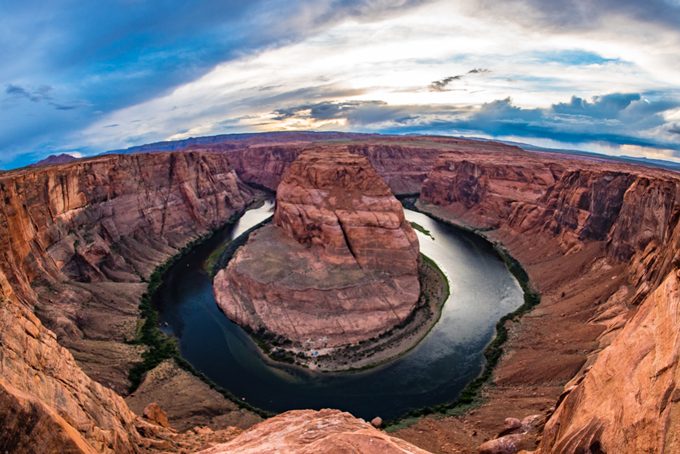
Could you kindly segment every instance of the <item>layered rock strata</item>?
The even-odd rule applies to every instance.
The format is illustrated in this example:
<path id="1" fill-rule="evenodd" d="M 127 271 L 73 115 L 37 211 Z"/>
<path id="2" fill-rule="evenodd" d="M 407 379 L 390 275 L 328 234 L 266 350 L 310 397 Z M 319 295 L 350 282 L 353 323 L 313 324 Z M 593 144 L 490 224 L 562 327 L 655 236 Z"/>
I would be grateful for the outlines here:
<path id="1" fill-rule="evenodd" d="M 311 149 L 346 150 L 365 156 L 397 196 L 419 193 L 422 184 L 436 162 L 436 158 L 442 153 L 450 151 L 479 154 L 501 154 L 518 152 L 518 147 L 497 142 L 433 136 L 395 136 L 330 132 L 326 133 L 294 132 L 279 132 L 250 135 L 228 135 L 187 139 L 178 141 L 153 144 L 132 148 L 124 152 L 172 150 L 195 151 L 207 151 L 227 154 L 233 167 L 244 182 L 265 187 L 274 192 L 289 165 L 303 152 Z"/>
<path id="2" fill-rule="evenodd" d="M 226 268 L 215 277 L 215 293 L 219 306 L 232 320 L 255 331 L 261 330 L 291 341 L 306 349 L 333 348 L 352 344 L 378 336 L 406 319 L 414 309 L 419 297 L 417 236 L 405 218 L 400 204 L 364 157 L 341 151 L 307 151 L 290 166 L 278 188 L 274 223 L 252 234 L 246 245 L 239 249 Z"/>
<path id="3" fill-rule="evenodd" d="M 642 303 L 630 320 L 607 348 L 602 351 L 587 372 L 569 383 L 558 407 L 546 425 L 540 446 L 540 452 L 644 452 L 665 453 L 680 452 L 680 368 L 678 364 L 680 354 L 680 269 L 668 274 L 666 278 Z"/>
<path id="4" fill-rule="evenodd" d="M 485 404 L 465 418 L 450 418 L 440 422 L 425 420 L 400 435 L 434 451 L 442 447 L 431 442 L 440 437 L 470 447 L 476 437 L 492 435 L 507 414 L 498 409 L 513 408 L 513 416 L 525 416 L 542 411 L 549 417 L 540 452 L 662 452 L 675 446 L 678 434 L 673 397 L 677 392 L 678 354 L 671 353 L 677 349 L 677 338 L 669 328 L 678 325 L 674 286 L 680 248 L 680 177 L 672 172 L 604 161 L 545 154 L 518 152 L 495 156 L 467 153 L 444 153 L 422 188 L 420 207 L 440 217 L 474 229 L 502 245 L 523 263 L 542 295 L 541 304 L 518 323 L 506 323 L 510 333 L 506 353 L 494 375 L 494 387 L 485 389 Z M 426 425 L 431 435 L 422 441 L 417 432 Z M 549 408 L 559 399 L 556 412 Z"/>
<path id="5" fill-rule="evenodd" d="M 520 320 L 508 322 L 509 338 L 492 386 L 484 389 L 484 404 L 460 417 L 426 418 L 396 435 L 434 452 L 469 452 L 497 433 L 507 415 L 522 417 L 539 413 L 548 417 L 539 452 L 673 452 L 678 450 L 678 315 L 679 187 L 677 173 L 598 160 L 526 152 L 498 144 L 439 138 L 391 138 L 391 145 L 442 151 L 441 160 L 425 163 L 433 169 L 424 185 L 420 207 L 443 218 L 476 229 L 504 246 L 524 264 L 543 297 L 540 305 Z M 93 381 L 79 366 L 105 383 L 123 390 L 127 365 L 138 358 L 136 348 L 117 341 L 131 334 L 138 298 L 145 286 L 140 279 L 185 243 L 220 222 L 240 205 L 226 182 L 235 180 L 243 200 L 248 197 L 224 157 L 185 152 L 187 159 L 174 154 L 139 155 L 128 158 L 113 156 L 39 169 L 0 173 L 0 427 L 0 452 L 36 452 L 47 447 L 56 452 L 100 452 L 189 451 L 236 436 L 241 430 L 214 431 L 201 426 L 179 435 L 140 420 L 115 393 Z M 274 188 L 291 161 L 286 156 L 258 174 L 259 163 L 249 164 L 242 146 L 229 146 L 229 152 L 244 152 L 238 171 L 250 165 L 252 180 L 266 178 Z M 315 433 L 315 441 L 334 432 L 324 416 L 299 419 L 300 434 Z M 422 175 L 399 179 L 408 162 L 385 159 L 386 165 L 395 165 L 391 186 L 409 189 Z M 368 146 L 384 146 L 387 138 L 360 139 Z M 187 414 L 187 409 L 167 407 L 170 420 L 175 412 Z M 352 443 L 356 432 L 346 431 L 342 442 Z M 134 404 L 142 410 L 147 403 L 142 393 Z M 308 144 L 290 145 L 294 157 Z M 264 447 L 274 439 L 258 432 Z M 212 424 L 219 415 L 197 419 Z M 100 240 L 115 247 L 100 249 Z M 257 452 L 257 440 L 246 441 Z M 47 329 L 36 314 L 56 331 Z M 125 235 L 109 235 L 121 228 Z M 163 393 L 150 392 L 155 400 Z M 109 325 L 126 327 L 111 331 Z"/>
<path id="6" fill-rule="evenodd" d="M 124 342 L 134 339 L 137 321 L 139 297 L 146 287 L 145 281 L 156 267 L 191 240 L 221 225 L 242 210 L 251 197 L 223 156 L 191 153 L 171 154 L 112 156 L 4 175 L 0 182 L 0 196 L 3 202 L 0 223 L 0 255 L 4 272 L 26 304 L 33 306 L 41 319 L 73 353 L 89 374 L 119 392 L 127 390 L 127 372 L 130 363 L 137 360 L 139 353 L 136 348 Z"/>
<path id="7" fill-rule="evenodd" d="M 141 347 L 126 344 L 135 337 L 139 299 L 152 270 L 191 240 L 219 226 L 244 209 L 251 196 L 223 156 L 192 153 L 172 154 L 109 156 L 49 167 L 4 173 L 0 179 L 0 357 L 1 415 L 0 450 L 13 452 L 36 451 L 30 447 L 46 446 L 55 452 L 136 452 L 143 446 L 152 447 L 156 441 L 145 441 L 149 432 L 118 395 L 91 379 L 95 377 L 108 385 L 125 391 L 129 364 L 138 360 Z"/>
<path id="8" fill-rule="evenodd" d="M 213 145 L 212 150 L 219 150 L 228 154 L 231 163 L 243 180 L 249 183 L 266 187 L 275 191 L 286 170 L 299 155 L 307 150 L 319 150 L 338 151 L 347 150 L 355 154 L 364 155 L 396 195 L 416 194 L 442 151 L 435 148 L 410 147 L 397 144 L 368 144 L 353 144 L 345 146 L 329 145 L 310 145 L 306 144 L 267 146 L 253 146 L 243 149 L 227 151 Z"/>

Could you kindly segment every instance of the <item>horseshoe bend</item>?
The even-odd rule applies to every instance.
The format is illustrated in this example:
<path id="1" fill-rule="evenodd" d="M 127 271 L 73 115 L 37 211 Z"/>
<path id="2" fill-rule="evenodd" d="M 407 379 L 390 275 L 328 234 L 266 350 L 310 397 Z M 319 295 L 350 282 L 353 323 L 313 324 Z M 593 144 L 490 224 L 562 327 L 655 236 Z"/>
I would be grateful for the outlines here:
<path id="1" fill-rule="evenodd" d="M 680 446 L 678 389 L 680 345 L 680 178 L 675 171 L 600 158 L 531 151 L 495 142 L 435 137 L 348 136 L 343 143 L 315 136 L 281 134 L 273 144 L 270 135 L 214 140 L 210 145 L 187 143 L 176 151 L 118 153 L 0 173 L 1 211 L 0 448 L 12 452 L 266 452 L 277 449 L 292 452 L 350 449 L 360 452 L 672 452 Z M 213 284 L 219 316 L 243 326 L 270 355 L 250 351 L 265 368 L 289 368 L 290 357 L 304 374 L 356 374 L 342 369 L 386 367 L 407 351 L 418 355 L 420 341 L 438 321 L 438 304 L 420 318 L 412 316 L 426 299 L 444 299 L 442 287 L 448 279 L 452 292 L 444 307 L 463 301 L 459 276 L 437 274 L 419 253 L 428 238 L 425 227 L 409 222 L 398 199 L 443 225 L 458 225 L 457 235 L 476 235 L 496 248 L 525 293 L 525 304 L 499 320 L 473 385 L 428 409 L 416 408 L 408 418 L 370 424 L 340 409 L 300 408 L 272 416 L 214 384 L 185 358 L 157 313 L 158 300 L 151 297 L 178 259 L 213 241 L 210 253 L 222 254 Z M 229 243 L 220 234 L 276 190 L 274 217 Z M 390 333 L 415 326 L 413 335 L 390 337 Z M 387 351 L 367 348 L 379 338 Z M 210 361 L 219 362 L 220 351 L 212 351 Z"/>

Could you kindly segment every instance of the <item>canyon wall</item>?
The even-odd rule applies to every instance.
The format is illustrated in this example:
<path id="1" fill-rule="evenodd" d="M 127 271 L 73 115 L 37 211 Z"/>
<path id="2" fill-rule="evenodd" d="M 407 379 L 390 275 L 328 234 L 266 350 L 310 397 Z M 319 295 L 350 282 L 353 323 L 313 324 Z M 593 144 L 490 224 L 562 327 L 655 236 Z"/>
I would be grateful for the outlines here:
<path id="1" fill-rule="evenodd" d="M 214 152 L 226 153 L 229 157 L 230 162 L 243 181 L 265 187 L 273 191 L 277 188 L 285 171 L 298 156 L 306 150 L 346 150 L 352 153 L 365 156 L 388 185 L 394 194 L 401 195 L 418 193 L 422 184 L 441 151 L 436 148 L 427 148 L 395 144 L 351 143 L 342 145 L 324 144 L 312 145 L 306 144 L 270 145 L 253 146 L 236 150 L 224 149 L 216 146 L 208 149 Z"/>
<path id="2" fill-rule="evenodd" d="M 678 325 L 680 314 L 678 306 L 677 271 L 680 260 L 680 176 L 673 172 L 589 159 L 519 152 L 493 156 L 465 153 L 443 153 L 421 189 L 420 208 L 474 230 L 505 246 L 526 268 L 543 297 L 541 304 L 518 324 L 506 323 L 511 332 L 506 355 L 495 373 L 496 388 L 479 413 L 505 406 L 498 390 L 523 384 L 528 395 L 514 403 L 515 407 L 532 407 L 528 402 L 538 394 L 546 395 L 545 403 L 557 398 L 556 392 L 570 379 L 555 412 L 550 411 L 539 452 L 671 452 L 677 448 Z M 520 374 L 530 371 L 532 376 L 520 380 Z"/>
<path id="3" fill-rule="evenodd" d="M 251 191 L 239 181 L 225 157 L 216 154 L 170 153 L 149 155 L 109 156 L 66 164 L 4 173 L 0 178 L 0 285 L 2 292 L 0 335 L 1 408 L 3 425 L 0 441 L 2 451 L 30 451 L 29 447 L 48 446 L 56 452 L 135 452 L 145 443 L 138 430 L 140 423 L 120 396 L 90 378 L 123 392 L 127 387 L 127 372 L 131 363 L 138 361 L 142 347 L 125 343 L 136 336 L 139 298 L 153 269 L 193 239 L 220 226 L 243 210 L 251 198 Z"/>
<path id="4" fill-rule="evenodd" d="M 538 452 L 673 452 L 678 450 L 679 321 L 680 176 L 669 171 L 564 155 L 529 153 L 510 146 L 457 139 L 414 138 L 348 144 L 353 151 L 367 156 L 396 193 L 421 192 L 420 209 L 476 230 L 517 256 L 542 294 L 542 303 L 521 319 L 505 322 L 509 332 L 504 355 L 494 373 L 494 386 L 484 389 L 484 403 L 462 417 L 423 419 L 395 435 L 434 452 L 465 451 L 494 435 L 506 416 L 544 415 L 546 421 Z M 153 269 L 191 240 L 222 224 L 249 203 L 251 191 L 240 179 L 275 189 L 284 172 L 308 144 L 251 143 L 247 149 L 234 145 L 223 153 L 181 152 L 123 156 L 115 155 L 33 169 L 0 173 L 0 426 L 0 451 L 29 452 L 46 447 L 59 452 L 132 452 L 182 449 L 173 436 L 135 416 L 115 391 L 126 391 L 128 366 L 140 359 L 141 348 L 125 341 L 135 338 L 139 298 Z M 290 442 L 302 452 L 317 441 L 366 448 L 365 440 L 376 440 L 379 452 L 400 449 L 415 450 L 347 416 L 290 413 L 241 437 L 237 444 L 216 447 L 214 452 L 227 452 L 230 447 L 252 447 Z M 280 422 L 290 421 L 294 430 L 286 432 Z M 323 149 L 347 146 L 323 144 Z"/>
<path id="5" fill-rule="evenodd" d="M 642 303 L 630 320 L 607 348 L 600 353 L 594 363 L 584 375 L 579 376 L 568 385 L 559 405 L 545 427 L 539 451 L 547 453 L 596 452 L 674 453 L 680 451 L 680 368 L 678 364 L 680 351 L 680 269 L 668 274 L 666 278 Z"/>
<path id="6" fill-rule="evenodd" d="M 500 156 L 447 153 L 441 155 L 437 164 L 422 188 L 421 201 L 444 208 L 460 222 L 478 229 L 492 230 L 490 236 L 509 244 L 519 241 L 522 236 L 537 235 L 557 248 L 560 254 L 568 256 L 582 250 L 592 243 L 599 243 L 605 257 L 613 263 L 626 263 L 628 267 L 628 283 L 639 293 L 633 302 L 639 303 L 646 293 L 660 284 L 680 256 L 679 220 L 680 212 L 680 177 L 673 172 L 602 161 L 569 158 L 523 152 Z M 521 261 L 525 251 L 518 254 Z"/>

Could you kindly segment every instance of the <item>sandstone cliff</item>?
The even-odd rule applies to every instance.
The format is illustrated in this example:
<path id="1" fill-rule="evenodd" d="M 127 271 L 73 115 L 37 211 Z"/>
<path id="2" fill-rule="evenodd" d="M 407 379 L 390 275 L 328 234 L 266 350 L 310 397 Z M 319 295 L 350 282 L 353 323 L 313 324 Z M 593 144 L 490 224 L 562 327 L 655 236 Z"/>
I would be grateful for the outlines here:
<path id="1" fill-rule="evenodd" d="M 636 311 L 634 315 L 608 347 L 602 351 L 587 372 L 569 384 L 560 404 L 546 425 L 539 450 L 546 453 L 593 452 L 628 452 L 671 453 L 680 451 L 680 367 L 678 363 L 680 355 L 680 270 L 668 274 L 667 278 L 649 295 Z"/>
<path id="2" fill-rule="evenodd" d="M 395 194 L 400 195 L 417 193 L 426 177 L 432 168 L 441 150 L 431 147 L 406 146 L 398 143 L 358 143 L 345 146 L 326 144 L 313 145 L 307 144 L 261 145 L 238 149 L 225 148 L 216 145 L 207 149 L 225 153 L 229 156 L 230 162 L 242 180 L 248 183 L 262 186 L 275 191 L 286 170 L 298 156 L 306 150 L 346 150 L 366 157 Z"/>
<path id="3" fill-rule="evenodd" d="M 573 376 L 566 393 L 547 423 L 540 452 L 661 452 L 676 447 L 678 432 L 673 403 L 678 371 L 677 336 L 678 318 L 676 272 L 679 257 L 680 177 L 671 172 L 603 161 L 517 151 L 499 156 L 470 153 L 444 153 L 422 187 L 420 206 L 431 213 L 482 232 L 486 236 L 502 244 L 526 266 L 533 281 L 543 294 L 542 303 L 519 323 L 507 323 L 511 332 L 506 355 L 494 374 L 495 387 L 487 392 L 486 404 L 476 411 L 475 418 L 487 418 L 500 428 L 503 416 L 524 416 L 546 410 Z M 510 398 L 517 414 L 508 415 L 497 412 L 519 388 L 526 395 Z M 415 441 L 407 430 L 402 436 Z"/>
<path id="4" fill-rule="evenodd" d="M 506 322 L 509 333 L 504 355 L 494 374 L 494 386 L 484 389 L 484 403 L 461 417 L 425 418 L 396 435 L 433 452 L 466 452 L 498 434 L 507 416 L 525 417 L 539 412 L 548 419 L 539 452 L 673 452 L 678 450 L 678 263 L 680 247 L 680 179 L 676 173 L 598 160 L 526 152 L 504 145 L 445 138 L 375 138 L 350 143 L 353 152 L 365 154 L 396 193 L 415 192 L 422 180 L 421 209 L 480 231 L 518 257 L 542 294 L 541 304 L 519 321 Z M 58 452 L 120 452 L 192 450 L 204 444 L 234 437 L 238 429 L 222 435 L 203 428 L 176 435 L 141 421 L 114 392 L 92 380 L 90 376 L 117 390 L 126 390 L 126 368 L 139 357 L 139 348 L 122 342 L 134 335 L 138 299 L 145 287 L 142 277 L 190 240 L 225 221 L 249 200 L 249 193 L 231 169 L 248 181 L 275 188 L 284 172 L 309 143 L 262 143 L 252 140 L 246 147 L 232 144 L 213 154 L 187 152 L 105 157 L 42 168 L 0 173 L 0 423 L 0 451 L 33 452 L 46 446 Z M 278 442 L 305 449 L 307 436 L 315 443 L 366 448 L 362 423 L 342 416 L 281 415 L 296 428 L 281 438 L 273 438 L 280 424 L 243 436 L 238 445 L 254 450 Z M 163 376 L 164 382 L 187 392 L 192 376 Z M 163 397 L 149 382 L 134 402 L 135 408 L 145 408 L 145 396 Z M 371 431 L 382 451 L 403 444 Z M 299 242 L 284 234 L 274 239 L 307 250 Z M 329 255 L 342 258 L 342 248 L 333 248 Z M 320 230 L 300 236 L 312 242 Z M 201 394 L 208 400 L 220 397 L 207 390 Z M 229 405 L 214 404 L 209 408 L 229 411 Z M 168 406 L 169 415 L 186 410 Z M 224 421 L 223 415 L 210 415 L 207 419 Z M 521 443 L 532 447 L 533 438 Z"/>
<path id="5" fill-rule="evenodd" d="M 130 362 L 137 360 L 136 348 L 122 343 L 135 337 L 138 300 L 145 287 L 144 281 L 156 266 L 175 253 L 187 242 L 220 225 L 243 209 L 249 196 L 223 156 L 188 153 L 100 157 L 76 163 L 8 174 L 0 180 L 0 195 L 3 201 L 0 222 L 0 255 L 4 272 L 25 303 L 33 306 L 42 320 L 58 337 L 60 342 L 71 349 L 88 374 L 120 392 L 127 388 L 126 372 Z"/>
<path id="6" fill-rule="evenodd" d="M 355 343 L 379 335 L 406 319 L 413 310 L 419 297 L 417 236 L 405 219 L 401 206 L 365 158 L 344 151 L 304 152 L 288 169 L 278 189 L 274 225 L 265 227 L 251 236 L 247 244 L 238 251 L 226 269 L 219 272 L 215 279 L 215 293 L 220 306 L 231 319 L 256 331 L 261 329 L 310 348 L 332 348 Z"/>
<path id="7" fill-rule="evenodd" d="M 249 190 L 241 184 L 224 156 L 186 153 L 103 157 L 68 164 L 4 173 L 0 179 L 0 285 L 2 292 L 0 343 L 3 427 L 13 428 L 0 432 L 0 447 L 13 452 L 31 451 L 43 444 L 56 452 L 135 452 L 145 443 L 136 428 L 140 423 L 117 394 L 93 381 L 90 376 L 123 391 L 127 386 L 127 372 L 130 362 L 138 360 L 139 348 L 123 342 L 134 337 L 138 316 L 137 305 L 151 271 L 190 240 L 219 226 L 243 209 L 251 196 Z M 80 364 L 61 345 L 70 347 Z"/>
<path id="8" fill-rule="evenodd" d="M 356 419 L 349 414 L 335 410 L 325 410 L 317 411 L 302 410 L 286 412 L 257 425 L 228 443 L 218 445 L 201 452 L 205 454 L 242 453 L 261 453 L 265 452 L 299 454 L 334 453 L 397 454 L 427 454 L 427 452 L 402 440 L 387 435 L 361 420 Z"/>

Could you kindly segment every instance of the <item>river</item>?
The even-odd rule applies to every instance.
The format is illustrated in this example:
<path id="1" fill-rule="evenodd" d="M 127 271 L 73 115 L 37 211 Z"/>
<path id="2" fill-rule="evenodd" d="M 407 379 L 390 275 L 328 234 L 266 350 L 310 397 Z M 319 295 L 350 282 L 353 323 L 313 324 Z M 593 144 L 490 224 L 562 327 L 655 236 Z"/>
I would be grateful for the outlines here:
<path id="1" fill-rule="evenodd" d="M 267 201 L 263 206 L 249 210 L 233 225 L 194 249 L 171 267 L 165 275 L 163 284 L 153 298 L 164 331 L 178 339 L 182 356 L 214 382 L 256 407 L 275 412 L 304 408 L 338 408 L 368 419 L 378 416 L 387 419 L 399 417 L 410 410 L 455 400 L 461 390 L 481 372 L 484 364 L 483 351 L 494 335 L 496 322 L 506 314 L 516 310 L 524 301 L 520 285 L 488 243 L 473 234 L 459 230 L 415 211 L 405 210 L 406 217 L 429 230 L 433 239 L 417 231 L 422 252 L 436 262 L 449 279 L 451 293 L 443 308 L 441 318 L 429 333 L 413 350 L 386 364 L 366 371 L 329 374 L 273 365 L 264 359 L 249 336 L 218 309 L 213 295 L 211 279 L 203 265 L 208 256 L 223 242 L 237 237 L 250 228 L 272 215 L 273 203 Z"/>

